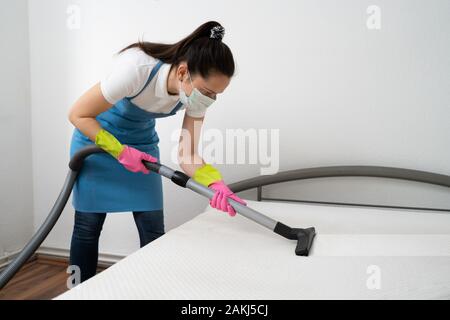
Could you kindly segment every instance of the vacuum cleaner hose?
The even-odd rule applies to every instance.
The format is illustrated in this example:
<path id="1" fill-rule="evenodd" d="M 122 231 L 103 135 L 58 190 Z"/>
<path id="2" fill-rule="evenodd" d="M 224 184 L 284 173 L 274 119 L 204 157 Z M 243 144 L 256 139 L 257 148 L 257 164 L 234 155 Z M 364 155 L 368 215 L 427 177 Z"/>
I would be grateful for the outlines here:
<path id="1" fill-rule="evenodd" d="M 15 259 L 10 263 L 0 275 L 0 289 L 2 289 L 14 276 L 36 251 L 54 227 L 67 203 L 78 175 L 79 171 L 82 167 L 84 159 L 91 154 L 105 152 L 100 148 L 94 145 L 80 150 L 71 160 L 69 164 L 70 169 L 65 181 L 62 189 L 54 205 L 49 214 L 41 226 Z"/>

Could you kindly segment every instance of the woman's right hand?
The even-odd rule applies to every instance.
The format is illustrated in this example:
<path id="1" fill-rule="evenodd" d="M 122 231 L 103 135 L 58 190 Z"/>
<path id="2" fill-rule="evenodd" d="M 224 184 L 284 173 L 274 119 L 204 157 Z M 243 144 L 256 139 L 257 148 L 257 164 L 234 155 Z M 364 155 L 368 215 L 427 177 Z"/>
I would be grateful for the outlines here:
<path id="1" fill-rule="evenodd" d="M 132 172 L 141 172 L 145 174 L 149 174 L 150 172 L 145 166 L 141 160 L 145 160 L 150 162 L 157 163 L 158 159 L 146 153 L 129 146 L 124 145 L 123 151 L 119 154 L 118 160 L 126 169 Z"/>
<path id="2" fill-rule="evenodd" d="M 145 166 L 141 160 L 144 160 L 155 163 L 158 162 L 158 159 L 146 153 L 132 147 L 126 145 L 122 145 L 112 134 L 102 128 L 97 134 L 95 138 L 95 144 L 110 154 L 115 158 L 128 170 L 134 172 L 141 172 L 145 174 L 149 174 L 150 172 Z"/>

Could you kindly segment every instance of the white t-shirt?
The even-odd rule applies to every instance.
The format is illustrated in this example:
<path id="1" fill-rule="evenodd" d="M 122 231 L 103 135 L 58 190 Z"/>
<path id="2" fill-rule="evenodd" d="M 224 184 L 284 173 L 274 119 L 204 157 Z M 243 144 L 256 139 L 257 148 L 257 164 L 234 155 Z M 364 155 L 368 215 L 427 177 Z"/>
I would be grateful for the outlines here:
<path id="1" fill-rule="evenodd" d="M 114 58 L 112 68 L 109 73 L 100 83 L 102 94 L 109 103 L 114 104 L 126 97 L 132 97 L 139 93 L 145 85 L 153 68 L 157 64 L 158 60 L 148 55 L 138 48 L 132 48 L 118 55 Z M 172 65 L 164 63 L 147 87 L 135 98 L 131 100 L 135 105 L 149 112 L 162 113 L 169 114 L 179 102 L 179 95 L 170 95 L 167 91 L 167 79 Z M 180 110 L 186 109 L 187 115 L 198 118 L 205 116 L 206 110 L 190 110 L 189 106 L 183 105 Z"/>

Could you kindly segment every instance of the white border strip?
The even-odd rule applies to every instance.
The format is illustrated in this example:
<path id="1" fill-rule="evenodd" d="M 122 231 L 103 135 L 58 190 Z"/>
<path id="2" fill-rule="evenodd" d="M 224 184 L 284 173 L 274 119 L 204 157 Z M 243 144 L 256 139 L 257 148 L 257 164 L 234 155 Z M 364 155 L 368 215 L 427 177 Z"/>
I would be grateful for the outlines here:
<path id="1" fill-rule="evenodd" d="M 411 257 L 424 256 L 431 257 L 450 257 L 450 234 L 350 234 L 320 234 L 319 232 L 316 236 L 310 252 L 310 256 L 368 256 Z"/>

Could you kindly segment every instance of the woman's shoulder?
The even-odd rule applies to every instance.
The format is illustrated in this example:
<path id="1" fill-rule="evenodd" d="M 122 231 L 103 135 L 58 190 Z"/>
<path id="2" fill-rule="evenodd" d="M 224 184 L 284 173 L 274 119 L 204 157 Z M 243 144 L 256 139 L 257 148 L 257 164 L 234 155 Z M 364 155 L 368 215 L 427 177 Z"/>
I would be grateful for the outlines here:
<path id="1" fill-rule="evenodd" d="M 144 87 L 151 71 L 158 61 L 141 50 L 137 48 L 132 48 L 114 56 L 112 64 L 109 71 L 101 82 L 102 93 L 107 100 L 112 104 L 113 104 L 124 97 L 135 96 Z"/>
<path id="2" fill-rule="evenodd" d="M 158 60 L 155 58 L 149 55 L 140 49 L 138 48 L 131 48 L 117 55 L 114 60 L 117 64 L 132 66 L 138 68 L 152 68 L 157 64 Z"/>

